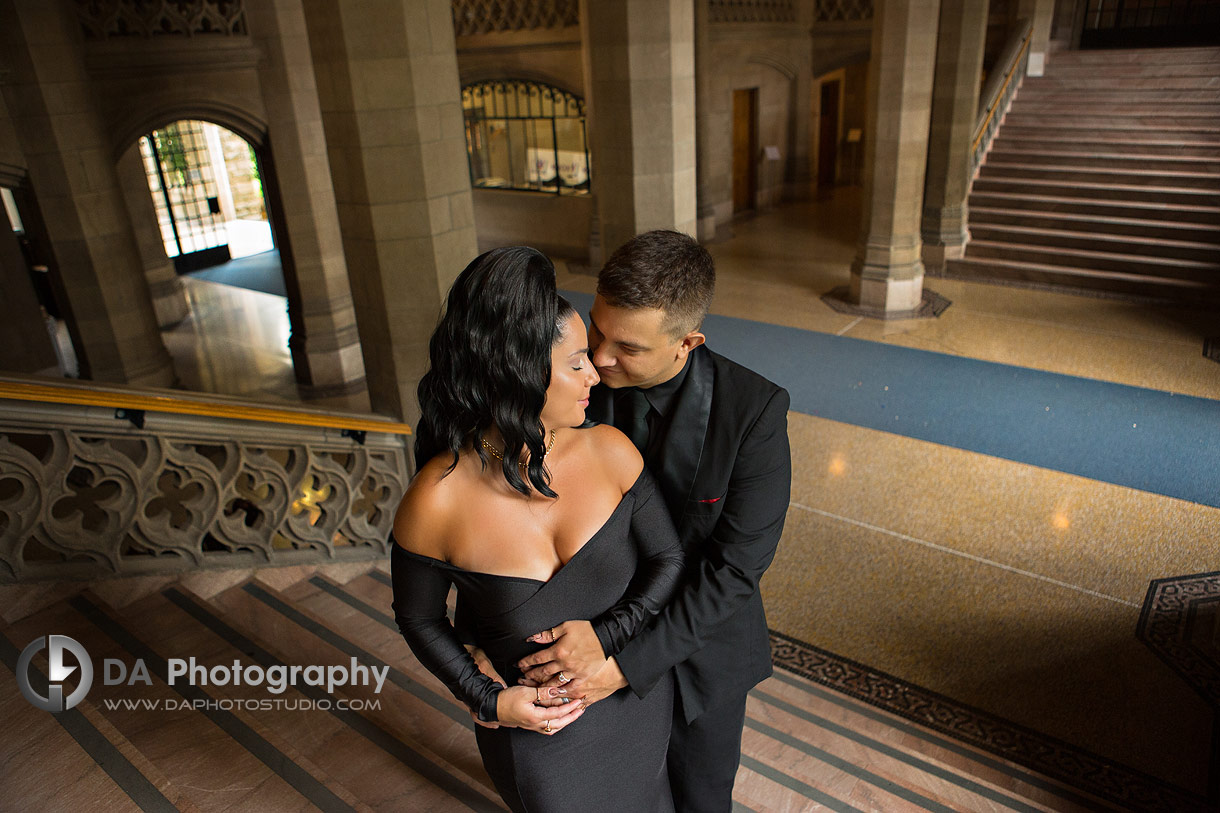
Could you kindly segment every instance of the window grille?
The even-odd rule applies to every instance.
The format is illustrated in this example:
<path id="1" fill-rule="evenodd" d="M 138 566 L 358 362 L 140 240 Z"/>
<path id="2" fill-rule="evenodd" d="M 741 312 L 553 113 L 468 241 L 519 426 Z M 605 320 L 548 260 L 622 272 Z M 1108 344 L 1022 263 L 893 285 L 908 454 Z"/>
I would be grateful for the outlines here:
<path id="1" fill-rule="evenodd" d="M 565 195 L 588 194 L 590 168 L 583 100 L 575 95 L 546 84 L 524 80 L 500 80 L 467 85 L 462 92 L 471 182 L 474 187 L 530 190 Z"/>

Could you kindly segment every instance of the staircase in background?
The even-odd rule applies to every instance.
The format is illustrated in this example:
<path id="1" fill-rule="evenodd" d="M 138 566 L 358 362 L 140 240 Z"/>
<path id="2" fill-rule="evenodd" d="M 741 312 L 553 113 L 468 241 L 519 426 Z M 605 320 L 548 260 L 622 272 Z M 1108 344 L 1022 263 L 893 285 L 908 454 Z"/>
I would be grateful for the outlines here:
<path id="1" fill-rule="evenodd" d="M 963 258 L 947 261 L 946 275 L 960 278 L 1049 285 L 1104 293 L 1220 305 L 1220 47 L 1060 52 L 1053 54 L 1044 77 L 1026 78 L 975 180 L 968 200 L 970 240 Z"/>

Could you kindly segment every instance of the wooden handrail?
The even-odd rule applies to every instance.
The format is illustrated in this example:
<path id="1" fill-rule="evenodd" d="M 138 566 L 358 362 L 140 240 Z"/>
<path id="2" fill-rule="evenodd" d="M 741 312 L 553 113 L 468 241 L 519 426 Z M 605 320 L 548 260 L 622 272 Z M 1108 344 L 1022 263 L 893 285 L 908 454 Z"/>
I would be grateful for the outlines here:
<path id="1" fill-rule="evenodd" d="M 124 391 L 116 389 L 101 389 L 65 383 L 48 384 L 17 380 L 6 376 L 0 379 L 0 399 L 99 407 L 197 416 L 338 429 L 351 431 L 409 435 L 413 433 L 409 425 L 383 418 L 355 416 L 267 406 L 212 402 L 205 399 Z"/>
<path id="2" fill-rule="evenodd" d="M 1027 26 L 1021 45 L 1009 62 L 1002 84 L 997 91 L 991 94 L 986 116 L 981 122 L 976 124 L 976 129 L 972 147 L 972 154 L 976 153 L 992 119 L 1011 82 L 1017 68 L 1021 63 L 1021 56 L 1029 46 L 1032 36 L 1032 25 L 1026 21 Z"/>

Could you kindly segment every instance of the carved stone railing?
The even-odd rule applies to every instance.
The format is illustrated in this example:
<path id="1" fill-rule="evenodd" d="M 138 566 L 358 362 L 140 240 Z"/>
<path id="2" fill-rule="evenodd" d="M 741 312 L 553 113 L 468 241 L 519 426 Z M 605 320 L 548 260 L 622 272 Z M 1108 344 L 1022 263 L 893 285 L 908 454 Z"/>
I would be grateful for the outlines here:
<path id="1" fill-rule="evenodd" d="M 795 0 L 709 0 L 708 18 L 711 23 L 723 23 L 796 22 L 797 16 Z"/>
<path id="2" fill-rule="evenodd" d="M 77 16 L 87 39 L 103 40 L 114 37 L 143 37 L 215 35 L 248 35 L 243 0 L 76 0 Z"/>
<path id="3" fill-rule="evenodd" d="M 988 151 L 1003 118 L 1008 111 L 1027 69 L 1032 27 L 1030 20 L 1022 20 L 1017 23 L 996 64 L 981 92 L 979 109 L 972 144 L 972 172 L 977 169 Z"/>
<path id="4" fill-rule="evenodd" d="M 574 26 L 579 24 L 579 0 L 452 0 L 452 12 L 455 36 L 464 36 L 490 33 Z"/>
<path id="5" fill-rule="evenodd" d="M 393 516 L 409 476 L 406 426 L 375 418 L 251 408 L 195 400 L 179 401 L 201 414 L 155 410 L 145 401 L 132 401 L 116 390 L 66 389 L 73 398 L 39 399 L 10 378 L 0 380 L 0 582 L 22 582 L 213 569 L 363 560 L 384 557 Z M 93 394 L 103 395 L 90 406 L 79 402 Z M 134 405 L 127 408 L 112 405 L 125 399 Z"/>
<path id="6" fill-rule="evenodd" d="M 814 19 L 816 23 L 839 22 L 861 22 L 873 19 L 873 0 L 817 0 Z"/>

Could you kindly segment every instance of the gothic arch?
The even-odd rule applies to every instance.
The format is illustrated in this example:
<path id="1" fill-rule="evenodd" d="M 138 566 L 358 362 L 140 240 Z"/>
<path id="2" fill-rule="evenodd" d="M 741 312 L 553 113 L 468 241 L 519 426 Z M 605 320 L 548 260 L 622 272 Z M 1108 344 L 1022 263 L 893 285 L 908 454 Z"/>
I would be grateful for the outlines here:
<path id="1" fill-rule="evenodd" d="M 798 75 L 797 69 L 789 63 L 783 60 L 770 55 L 758 54 L 753 54 L 747 60 L 747 64 L 756 64 L 771 68 L 778 72 L 790 81 L 796 79 Z"/>
<path id="2" fill-rule="evenodd" d="M 112 149 L 113 158 L 117 162 L 131 145 L 150 132 L 180 120 L 203 120 L 219 125 L 239 135 L 258 151 L 265 145 L 267 138 L 267 125 L 261 118 L 244 109 L 223 102 L 182 100 L 144 110 L 131 117 L 116 128 Z"/>

